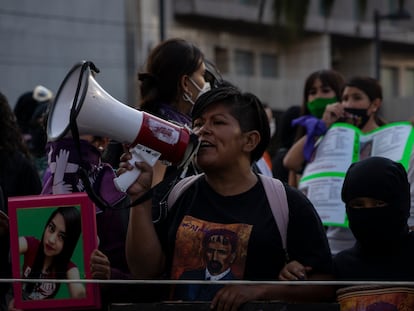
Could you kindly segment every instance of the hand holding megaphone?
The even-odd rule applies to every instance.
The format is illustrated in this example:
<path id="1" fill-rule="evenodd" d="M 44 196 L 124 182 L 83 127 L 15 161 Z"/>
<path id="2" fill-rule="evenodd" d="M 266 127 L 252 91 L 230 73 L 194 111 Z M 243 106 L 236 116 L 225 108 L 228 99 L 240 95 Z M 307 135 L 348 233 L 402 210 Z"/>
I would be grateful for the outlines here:
<path id="1" fill-rule="evenodd" d="M 96 81 L 93 74 L 100 71 L 90 62 L 84 61 L 74 66 L 61 84 L 49 113 L 47 129 L 48 139 L 54 141 L 67 136 L 72 136 L 71 129 L 75 120 L 79 135 L 90 135 L 108 137 L 118 142 L 127 144 L 135 158 L 131 161 L 144 161 L 153 166 L 158 159 L 176 165 L 180 165 L 191 157 L 198 145 L 198 138 L 187 128 L 167 121 L 119 102 L 105 91 Z M 115 179 L 115 185 L 124 192 L 139 175 L 138 169 L 131 172 L 127 172 Z"/>
<path id="2" fill-rule="evenodd" d="M 132 158 L 128 161 L 134 168 L 133 170 L 125 172 L 114 179 L 114 183 L 117 189 L 125 193 L 131 185 L 139 176 L 141 172 L 135 165 L 135 162 L 145 162 L 153 167 L 159 158 L 161 153 L 146 147 L 142 145 L 138 145 L 129 150 L 131 154 Z"/>

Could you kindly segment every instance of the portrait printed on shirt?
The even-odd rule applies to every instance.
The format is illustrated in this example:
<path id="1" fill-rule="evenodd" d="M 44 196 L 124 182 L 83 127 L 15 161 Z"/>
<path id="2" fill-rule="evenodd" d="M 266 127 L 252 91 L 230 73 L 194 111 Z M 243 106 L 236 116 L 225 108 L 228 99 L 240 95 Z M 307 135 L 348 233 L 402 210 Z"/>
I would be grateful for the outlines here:
<path id="1" fill-rule="evenodd" d="M 235 280 L 243 278 L 247 253 L 247 249 L 248 243 L 252 229 L 252 225 L 242 224 L 223 224 L 208 222 L 189 216 L 185 216 L 177 231 L 171 279 L 194 280 Z"/>

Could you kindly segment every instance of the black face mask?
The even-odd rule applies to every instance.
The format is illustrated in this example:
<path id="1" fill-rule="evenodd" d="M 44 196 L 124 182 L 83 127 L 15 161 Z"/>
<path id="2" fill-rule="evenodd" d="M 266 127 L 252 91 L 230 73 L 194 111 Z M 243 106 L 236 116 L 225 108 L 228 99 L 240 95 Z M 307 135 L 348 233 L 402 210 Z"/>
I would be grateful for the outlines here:
<path id="1" fill-rule="evenodd" d="M 398 214 L 398 207 L 388 205 L 384 207 L 366 208 L 352 208 L 347 206 L 347 213 L 349 220 L 349 225 L 355 237 L 364 248 L 370 250 L 376 250 L 383 251 L 385 247 L 392 247 L 399 244 L 407 233 L 407 222 L 406 217 L 402 214 Z"/>
<path id="2" fill-rule="evenodd" d="M 350 123 L 357 127 L 361 129 L 365 126 L 368 121 L 370 116 L 367 115 L 367 109 L 346 108 L 344 108 L 344 111 L 350 115 L 350 116 L 345 117 L 340 121 Z"/>
<path id="3" fill-rule="evenodd" d="M 346 174 L 342 189 L 342 199 L 346 206 L 346 210 L 349 221 L 349 226 L 357 240 L 365 251 L 374 253 L 383 252 L 386 248 L 387 250 L 398 248 L 405 239 L 404 237 L 408 235 L 408 228 L 407 221 L 410 215 L 410 186 L 404 166 L 387 158 L 372 156 L 351 165 Z M 381 201 L 387 204 L 381 207 L 363 208 L 352 208 L 350 204 L 355 198 L 370 198 Z"/>

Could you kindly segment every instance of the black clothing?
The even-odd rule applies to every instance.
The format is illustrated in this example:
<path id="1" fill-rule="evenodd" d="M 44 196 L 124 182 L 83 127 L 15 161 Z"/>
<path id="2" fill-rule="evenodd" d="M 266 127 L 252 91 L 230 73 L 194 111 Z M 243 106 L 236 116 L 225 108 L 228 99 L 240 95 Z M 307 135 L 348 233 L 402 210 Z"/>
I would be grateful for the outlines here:
<path id="1" fill-rule="evenodd" d="M 353 248 L 339 252 L 334 258 L 334 273 L 336 278 L 340 280 L 380 281 L 414 281 L 414 232 L 411 232 L 407 238 L 393 248 L 383 249 L 381 253 L 375 253 L 365 252 L 357 242 Z"/>
<path id="2" fill-rule="evenodd" d="M 400 164 L 385 158 L 377 157 L 370 157 L 352 165 L 347 172 L 342 189 L 342 198 L 345 203 L 350 227 L 357 240 L 356 245 L 352 248 L 338 253 L 334 258 L 334 270 L 337 278 L 343 280 L 377 280 L 414 281 L 414 232 L 409 232 L 407 223 L 410 209 L 410 187 L 404 167 Z M 357 198 L 369 198 L 382 201 L 378 206 L 368 207 L 352 200 Z"/>
<path id="3" fill-rule="evenodd" d="M 224 226 L 231 224 L 247 224 L 252 228 L 248 240 L 248 247 L 242 251 L 247 255 L 241 278 L 248 280 L 276 280 L 285 263 L 285 254 L 279 232 L 268 202 L 263 185 L 260 181 L 253 187 L 244 193 L 233 196 L 222 196 L 215 192 L 206 182 L 205 177 L 201 177 L 180 196 L 172 208 L 166 222 L 158 231 L 167 256 L 167 266 L 170 273 L 175 249 L 179 241 L 177 230 L 184 225 L 182 221 L 187 214 L 195 219 Z M 315 273 L 332 273 L 331 256 L 325 233 L 319 217 L 309 200 L 297 190 L 285 185 L 289 208 L 289 222 L 287 236 L 287 248 L 291 260 L 296 260 L 307 266 L 312 266 Z"/>
<path id="4" fill-rule="evenodd" d="M 286 183 L 288 182 L 289 174 L 289 170 L 283 166 L 283 160 L 289 149 L 287 148 L 282 147 L 276 152 L 274 157 L 272 159 L 272 172 L 274 177 Z"/>
<path id="5" fill-rule="evenodd" d="M 0 152 L 0 184 L 3 189 L 4 194 L 8 197 L 27 195 L 35 195 L 40 194 L 42 187 L 40 178 L 36 169 L 32 162 L 19 152 L 10 153 Z"/>

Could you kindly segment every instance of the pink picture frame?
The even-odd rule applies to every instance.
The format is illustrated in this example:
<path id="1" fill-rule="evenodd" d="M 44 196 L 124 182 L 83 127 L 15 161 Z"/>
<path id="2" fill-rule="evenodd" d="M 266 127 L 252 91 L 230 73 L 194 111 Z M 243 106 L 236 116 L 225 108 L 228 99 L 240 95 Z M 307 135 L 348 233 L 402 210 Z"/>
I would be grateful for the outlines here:
<path id="1" fill-rule="evenodd" d="M 66 268 L 60 279 L 67 279 L 74 275 L 78 275 L 80 280 L 85 279 L 92 279 L 89 262 L 92 251 L 97 248 L 98 243 L 96 225 L 96 207 L 85 193 L 73 193 L 62 195 L 44 195 L 13 197 L 8 198 L 10 237 L 12 268 L 13 281 L 14 307 L 25 310 L 37 310 L 96 309 L 100 307 L 100 298 L 99 285 L 95 283 L 81 282 L 76 282 L 77 278 L 72 281 L 62 282 L 56 281 L 58 273 L 41 270 L 41 276 L 31 274 L 32 269 L 36 272 L 36 260 L 45 262 L 43 257 L 54 258 L 56 263 L 63 256 L 71 258 L 63 264 Z M 23 282 L 26 278 L 45 279 L 45 282 Z M 60 230 L 62 222 L 68 224 L 65 232 Z M 73 220 L 66 220 L 71 216 Z M 57 241 L 62 242 L 59 247 Z"/>

